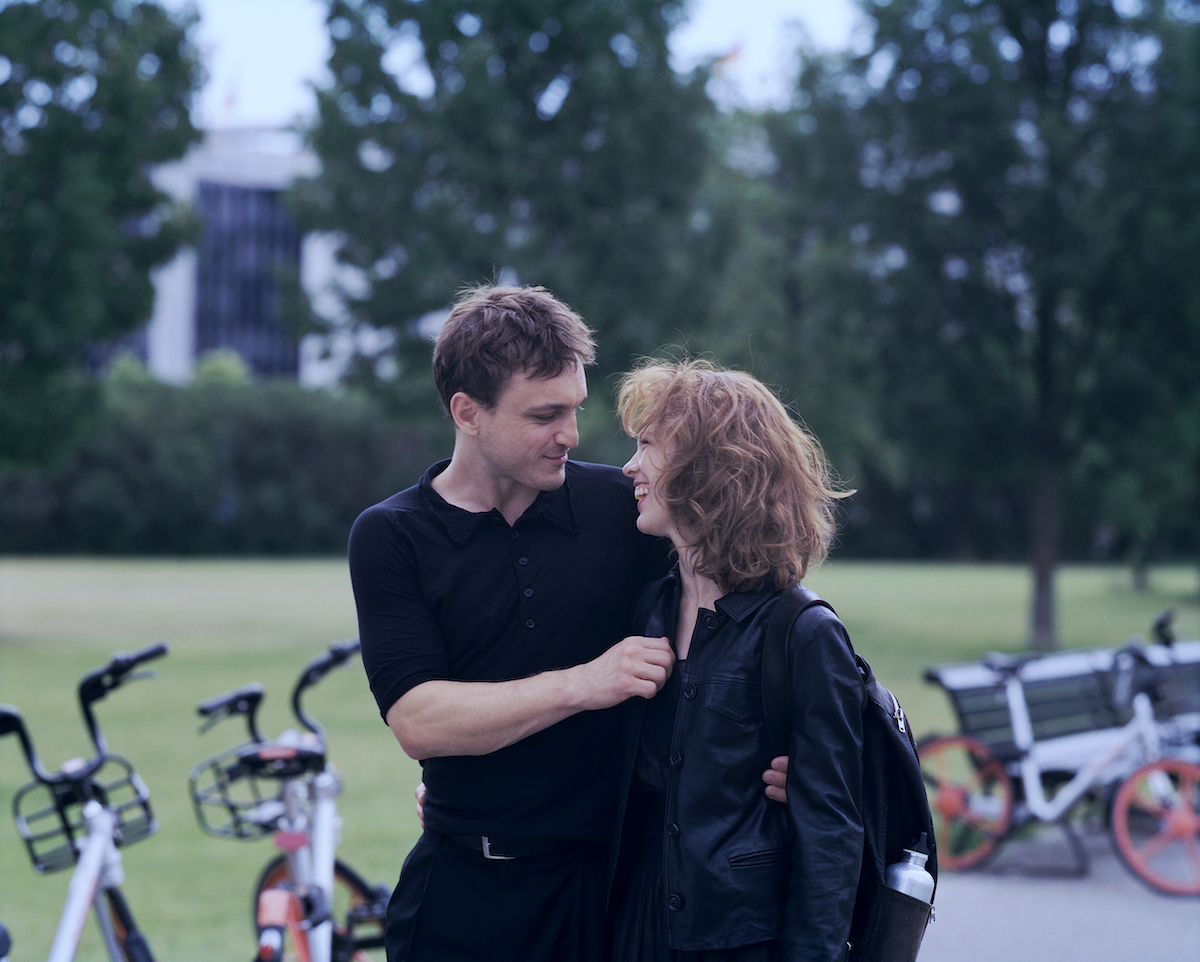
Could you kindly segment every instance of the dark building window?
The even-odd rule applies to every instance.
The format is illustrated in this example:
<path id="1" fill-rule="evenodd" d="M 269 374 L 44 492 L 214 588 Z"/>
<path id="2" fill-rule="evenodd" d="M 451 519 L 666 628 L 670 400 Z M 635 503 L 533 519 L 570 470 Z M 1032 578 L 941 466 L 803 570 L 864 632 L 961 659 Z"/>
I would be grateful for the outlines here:
<path id="1" fill-rule="evenodd" d="M 300 233 L 282 202 L 281 191 L 199 182 L 199 210 L 203 223 L 198 253 L 195 336 L 197 356 L 214 349 L 231 349 L 239 353 L 256 376 L 296 375 L 298 368 L 298 343 L 294 332 L 281 315 L 285 277 L 299 277 Z"/>

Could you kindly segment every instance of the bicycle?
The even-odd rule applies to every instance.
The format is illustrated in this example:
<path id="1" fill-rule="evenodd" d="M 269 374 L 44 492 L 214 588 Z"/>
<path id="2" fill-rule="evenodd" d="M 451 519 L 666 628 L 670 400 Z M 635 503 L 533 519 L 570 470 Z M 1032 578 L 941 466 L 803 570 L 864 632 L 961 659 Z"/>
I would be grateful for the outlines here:
<path id="1" fill-rule="evenodd" d="M 128 760 L 110 752 L 91 706 L 127 682 L 154 675 L 149 671 L 134 672 L 139 665 L 167 654 L 167 645 L 158 643 L 131 654 L 117 652 L 108 663 L 87 673 L 79 684 L 78 698 L 96 754 L 90 759 L 73 758 L 52 774 L 43 767 L 18 708 L 0 704 L 0 736 L 16 735 L 34 779 L 15 793 L 13 805 L 16 824 L 37 874 L 53 873 L 74 866 L 65 903 L 48 956 L 49 962 L 69 962 L 75 955 L 89 911 L 93 912 L 111 962 L 154 962 L 154 956 L 119 887 L 125 881 L 120 849 L 152 835 L 158 828 L 149 804 L 149 791 Z"/>
<path id="2" fill-rule="evenodd" d="M 291 708 L 303 730 L 289 729 L 272 741 L 261 736 L 256 717 L 265 693 L 262 684 L 253 683 L 206 700 L 196 709 L 205 720 L 202 733 L 224 718 L 244 715 L 250 740 L 197 763 L 190 774 L 189 789 L 201 830 L 216 837 L 252 840 L 270 835 L 282 853 L 269 861 L 260 874 L 253 891 L 252 910 L 260 962 L 274 962 L 285 957 L 285 948 L 302 962 L 364 962 L 367 950 L 384 945 L 384 916 L 390 892 L 385 886 L 367 884 L 358 872 L 335 855 L 341 829 L 336 804 L 343 782 L 327 758 L 325 730 L 303 707 L 302 695 L 335 667 L 343 664 L 359 651 L 358 639 L 336 643 L 304 667 L 292 691 Z"/>
<path id="3" fill-rule="evenodd" d="M 1089 796 L 1104 805 L 1108 829 L 1119 857 L 1136 877 L 1162 893 L 1200 896 L 1200 642 L 1175 643 L 1167 614 L 1154 625 L 1159 644 L 1147 646 L 1136 638 L 1121 648 L 1010 656 L 991 654 L 980 663 L 938 666 L 925 675 L 949 692 L 962 728 L 961 734 L 923 738 L 918 747 L 934 813 L 940 864 L 953 870 L 979 866 L 1016 830 L 1032 822 L 1062 824 L 1074 851 L 1080 874 L 1087 869 L 1087 856 L 1067 820 L 1077 803 Z"/>

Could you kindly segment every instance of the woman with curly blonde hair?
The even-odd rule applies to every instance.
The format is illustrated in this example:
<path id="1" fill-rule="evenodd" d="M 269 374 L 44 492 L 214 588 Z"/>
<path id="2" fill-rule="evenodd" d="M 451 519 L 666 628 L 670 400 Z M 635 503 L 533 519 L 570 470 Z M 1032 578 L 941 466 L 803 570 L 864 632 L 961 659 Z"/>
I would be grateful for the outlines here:
<path id="1" fill-rule="evenodd" d="M 762 647 L 768 620 L 780 597 L 826 557 L 835 531 L 834 506 L 840 497 L 820 445 L 768 388 L 750 375 L 689 360 L 681 363 L 648 362 L 622 379 L 618 395 L 619 417 L 638 447 L 623 471 L 634 480 L 640 531 L 669 538 L 679 559 L 674 572 L 644 589 L 634 632 L 670 638 L 678 660 L 664 690 L 640 710 L 638 745 L 623 798 L 614 899 L 614 958 L 626 962 L 755 962 L 779 959 L 832 960 L 844 958 L 862 857 L 861 769 L 863 686 L 844 627 L 828 607 L 810 607 L 791 624 L 793 717 L 785 805 L 766 801 L 757 774 L 770 756 L 760 695 Z"/>

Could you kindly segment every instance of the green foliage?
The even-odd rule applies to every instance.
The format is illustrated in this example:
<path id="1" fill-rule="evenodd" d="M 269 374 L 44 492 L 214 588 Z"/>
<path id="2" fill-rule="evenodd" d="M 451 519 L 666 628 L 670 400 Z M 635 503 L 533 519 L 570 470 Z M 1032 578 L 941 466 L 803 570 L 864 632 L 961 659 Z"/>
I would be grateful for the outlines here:
<path id="1" fill-rule="evenodd" d="M 250 383 L 252 379 L 251 372 L 246 362 L 236 351 L 229 349 L 210 351 L 197 360 L 194 372 L 193 384 L 200 387 L 211 385 L 245 385 Z"/>
<path id="2" fill-rule="evenodd" d="M 186 389 L 160 384 L 136 374 L 135 362 L 123 359 L 106 382 L 104 404 L 91 431 L 57 469 L 43 474 L 12 474 L 0 481 L 0 544 L 3 550 L 139 553 L 259 553 L 343 551 L 351 522 L 363 508 L 414 482 L 427 465 L 427 435 L 415 429 L 402 429 L 383 419 L 375 406 L 360 398 L 307 390 L 289 382 L 249 383 L 239 362 L 217 355 L 198 366 L 205 376 Z"/>
<path id="3" fill-rule="evenodd" d="M 190 98 L 200 79 L 196 52 L 184 36 L 190 21 L 176 22 L 155 4 L 98 0 L 44 1 L 6 4 L 0 11 L 0 463 L 38 462 L 63 451 L 96 403 L 95 386 L 81 374 L 89 345 L 107 343 L 134 329 L 150 316 L 152 293 L 149 269 L 168 260 L 186 236 L 188 220 L 148 179 L 150 166 L 180 157 L 198 136 L 189 119 Z"/>
<path id="4" fill-rule="evenodd" d="M 768 121 L 785 210 L 777 216 L 798 255 L 792 263 L 809 290 L 842 310 L 850 341 L 867 345 L 868 387 L 876 415 L 865 438 L 864 480 L 891 482 L 927 529 L 964 537 L 967 551 L 1007 550 L 1028 543 L 1039 579 L 1033 634 L 1053 639 L 1052 575 L 1063 529 L 1063 498 L 1090 492 L 1068 488 L 1101 439 L 1120 452 L 1122 434 L 1104 427 L 1114 405 L 1126 408 L 1120 423 L 1137 431 L 1155 416 L 1163 371 L 1172 370 L 1174 404 L 1185 397 L 1195 373 L 1157 364 L 1149 342 L 1171 331 L 1173 350 L 1195 342 L 1195 263 L 1200 252 L 1195 164 L 1200 36 L 1195 2 L 1132 4 L 1043 0 L 874 0 L 865 6 L 877 23 L 872 50 L 846 61 L 810 61 L 797 89 L 796 108 Z M 821 254 L 858 266 L 859 281 L 840 300 L 822 283 Z"/>
<path id="5" fill-rule="evenodd" d="M 414 326 L 419 315 L 445 307 L 463 285 L 510 277 L 548 287 L 582 313 L 599 334 L 601 378 L 628 367 L 633 355 L 651 352 L 704 312 L 704 284 L 696 284 L 684 251 L 698 232 L 690 204 L 707 156 L 703 122 L 713 113 L 700 76 L 677 77 L 668 64 L 666 34 L 681 12 L 675 3 L 653 0 L 580 3 L 569 0 L 482 0 L 465 6 L 453 0 L 336 2 L 330 8 L 332 86 L 319 93 L 319 121 L 309 135 L 323 167 L 319 177 L 299 185 L 295 198 L 299 219 L 306 227 L 337 231 L 348 237 L 338 256 L 366 279 L 364 291 L 343 293 L 355 321 L 396 332 L 390 353 L 399 365 L 398 385 L 428 379 L 428 340 Z M 423 76 L 427 88 L 419 96 L 402 87 L 395 74 L 411 60 L 410 76 Z"/>

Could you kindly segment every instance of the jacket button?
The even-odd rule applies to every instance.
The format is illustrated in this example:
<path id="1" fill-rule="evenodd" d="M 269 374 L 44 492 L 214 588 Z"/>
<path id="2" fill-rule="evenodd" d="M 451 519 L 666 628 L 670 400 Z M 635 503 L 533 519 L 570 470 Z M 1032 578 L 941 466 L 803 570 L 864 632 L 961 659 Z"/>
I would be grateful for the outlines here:
<path id="1" fill-rule="evenodd" d="M 685 698 L 690 699 L 695 698 L 697 691 L 695 684 L 689 682 L 683 686 L 683 694 Z"/>
<path id="2" fill-rule="evenodd" d="M 669 764 L 673 767 L 678 767 L 682 760 L 680 752 L 672 752 L 669 757 Z"/>
<path id="3" fill-rule="evenodd" d="M 707 629 L 712 630 L 717 627 L 717 618 L 713 615 L 708 615 L 705 619 L 705 625 Z"/>
<path id="4" fill-rule="evenodd" d="M 667 833 L 670 838 L 678 838 L 680 835 L 680 827 L 675 823 L 670 823 L 667 827 Z"/>
<path id="5" fill-rule="evenodd" d="M 667 903 L 668 909 L 671 911 L 676 912 L 681 910 L 683 906 L 683 899 L 680 895 L 674 894 L 668 895 Z"/>

